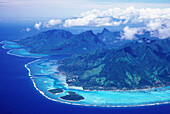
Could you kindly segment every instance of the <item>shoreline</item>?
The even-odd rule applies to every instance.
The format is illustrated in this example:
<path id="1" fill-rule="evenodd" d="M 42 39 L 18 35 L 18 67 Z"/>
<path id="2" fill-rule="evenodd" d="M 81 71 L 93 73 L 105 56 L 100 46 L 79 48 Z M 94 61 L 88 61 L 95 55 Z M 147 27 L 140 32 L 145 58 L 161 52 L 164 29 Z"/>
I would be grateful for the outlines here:
<path id="1" fill-rule="evenodd" d="M 81 104 L 76 104 L 78 102 L 82 101 L 84 100 L 76 101 L 66 100 L 62 99 L 59 97 L 58 97 L 60 100 L 58 100 L 51 98 L 46 95 L 45 94 L 43 91 L 39 90 L 39 88 L 37 87 L 35 82 L 33 78 L 31 76 L 30 79 L 31 79 L 36 90 L 39 91 L 40 95 L 41 94 L 48 99 L 53 101 L 67 104 L 74 105 L 86 106 L 99 107 L 134 107 L 147 106 L 151 106 L 165 104 L 169 104 L 170 102 L 170 101 L 166 102 L 158 103 L 145 104 L 133 105 L 114 105 L 112 106 L 108 105 L 110 106 L 104 105 L 95 105 Z M 33 61 L 27 64 L 30 64 L 39 60 L 42 60 L 40 59 Z M 27 70 L 29 71 L 29 74 L 31 72 L 29 68 L 27 66 Z M 71 102 L 75 102 L 77 102 L 75 103 L 69 103 Z M 65 102 L 67 101 L 71 101 L 70 102 Z M 134 90 L 132 91 L 136 91 L 138 90 Z M 86 99 L 85 97 L 84 101 Z M 60 101 L 61 99 L 63 101 Z M 148 90 L 147 88 L 146 90 Z M 83 89 L 82 91 L 84 91 Z"/>
<path id="2" fill-rule="evenodd" d="M 67 104 L 72 105 L 88 106 L 97 107 L 105 107 L 103 108 L 108 107 L 134 107 L 147 106 L 152 106 L 156 105 L 169 104 L 170 102 L 169 100 L 169 102 L 155 103 L 147 104 L 133 105 L 127 105 L 121 106 L 121 105 L 107 106 L 102 105 L 104 106 L 96 105 L 79 104 L 71 103 L 58 100 L 54 99 L 51 98 L 45 95 L 44 92 L 43 92 L 37 88 L 37 87 L 33 79 L 29 78 L 32 80 L 33 84 L 33 85 L 38 92 L 48 99 L 53 101 Z M 62 98 L 61 100 L 63 100 Z"/>
<path id="3" fill-rule="evenodd" d="M 152 89 L 159 89 L 165 87 L 169 87 L 167 86 L 162 86 L 160 87 L 153 87 L 141 89 L 132 89 L 122 90 L 124 89 L 120 90 L 122 89 L 108 90 L 91 90 L 83 89 L 83 91 L 114 91 L 112 92 L 116 91 L 114 92 L 121 91 L 119 92 L 133 91 L 142 91 L 151 90 L 155 91 Z M 66 76 L 67 76 L 65 73 L 61 72 L 58 70 L 59 72 L 59 74 Z M 70 86 L 70 87 L 83 88 L 82 86 Z M 69 87 L 69 85 L 67 86 Z"/>
<path id="4" fill-rule="evenodd" d="M 150 88 L 146 89 L 148 88 L 144 89 L 139 89 L 125 90 L 118 90 L 120 89 L 112 90 L 83 90 L 86 91 L 117 91 L 115 92 L 119 91 L 121 92 L 132 91 L 142 91 L 151 90 L 156 91 L 155 90 L 155 89 L 159 89 L 165 87 L 169 87 L 167 86 L 163 86 L 161 87 L 154 87 Z M 153 89 L 154 89 L 154 90 L 153 90 Z"/>
<path id="5" fill-rule="evenodd" d="M 25 49 L 22 48 L 25 48 L 20 45 L 16 43 L 11 41 L 8 41 L 4 40 L 6 41 L 1 41 L 0 44 L 1 44 L 3 49 L 8 50 L 10 51 L 7 51 L 7 54 L 20 57 L 33 58 L 38 58 L 47 57 L 50 55 L 46 54 L 38 54 L 36 55 L 41 55 L 37 57 L 33 56 L 26 56 L 17 54 L 9 53 L 15 50 L 24 50 L 30 54 L 35 54 L 37 53 L 31 53 Z M 5 48 L 6 45 L 17 45 L 21 47 L 15 48 Z M 15 44 L 9 44 L 4 42 L 11 42 Z"/>
<path id="6" fill-rule="evenodd" d="M 102 105 L 104 106 L 96 105 L 94 105 L 80 104 L 71 103 L 58 100 L 50 98 L 51 97 L 46 96 L 43 92 L 38 89 L 33 79 L 29 78 L 31 79 L 36 90 L 39 91 L 40 95 L 41 94 L 48 99 L 53 101 L 67 104 L 72 105 L 88 106 L 97 107 L 105 107 L 103 108 L 108 107 L 134 107 L 147 106 L 161 105 L 164 104 L 169 104 L 170 102 L 155 103 L 147 104 L 133 105 L 126 105 L 122 106 L 120 105 L 106 106 Z M 61 100 L 63 100 L 62 98 Z"/>
<path id="7" fill-rule="evenodd" d="M 57 100 L 57 99 L 54 99 L 47 96 L 44 92 L 40 90 L 37 86 L 31 74 L 31 70 L 28 67 L 29 64 L 31 64 L 34 62 L 38 61 L 43 59 L 37 59 L 34 56 L 33 58 L 35 58 L 36 60 L 35 61 L 32 61 L 26 64 L 25 64 L 25 67 L 28 70 L 28 75 L 30 78 L 32 80 L 34 88 L 35 87 L 36 90 L 39 91 L 40 94 L 41 94 L 48 99 L 56 102 L 65 103 L 65 104 L 70 104 L 70 105 L 80 105 L 80 106 L 92 106 L 92 107 L 139 107 L 139 106 L 154 106 L 154 105 L 169 104 L 170 102 L 169 100 L 165 102 L 151 103 L 150 104 L 148 103 L 148 104 L 143 104 L 142 103 L 138 105 L 112 105 L 112 106 L 111 105 L 88 105 L 88 104 L 79 104 L 79 103 L 77 103 L 77 102 L 81 102 L 82 100 L 79 101 L 63 100 L 64 99 L 58 98 L 62 100 Z M 151 90 L 156 88 L 149 88 L 149 89 L 137 89 L 137 90 L 114 90 L 114 91 L 119 92 L 120 91 L 120 92 L 133 91 L 135 92 L 135 91 L 146 91 L 146 90 Z M 88 90 L 81 90 L 81 91 L 88 91 Z M 13 54 L 7 53 L 7 54 L 12 55 Z M 158 88 L 163 88 L 163 87 L 158 87 Z M 19 56 L 14 54 L 13 55 L 18 56 Z M 20 57 L 24 57 L 24 56 L 20 56 Z M 70 102 L 66 102 L 66 101 L 70 101 Z M 76 102 L 76 103 L 72 103 L 72 102 Z M 38 57 L 38 58 L 41 58 L 41 57 Z M 93 90 L 90 90 L 90 91 L 93 91 Z M 99 90 L 99 91 L 102 91 L 102 90 Z M 106 90 L 103 90 L 103 91 L 106 91 Z M 113 90 L 110 90 L 110 91 L 113 91 Z M 25 57 L 26 59 L 27 57 Z M 59 74 L 61 73 L 59 72 Z M 165 88 L 166 86 L 164 86 Z M 107 90 L 108 92 L 109 90 Z M 86 98 L 85 99 L 82 99 L 85 100 Z M 75 86 L 76 87 L 76 86 Z"/>

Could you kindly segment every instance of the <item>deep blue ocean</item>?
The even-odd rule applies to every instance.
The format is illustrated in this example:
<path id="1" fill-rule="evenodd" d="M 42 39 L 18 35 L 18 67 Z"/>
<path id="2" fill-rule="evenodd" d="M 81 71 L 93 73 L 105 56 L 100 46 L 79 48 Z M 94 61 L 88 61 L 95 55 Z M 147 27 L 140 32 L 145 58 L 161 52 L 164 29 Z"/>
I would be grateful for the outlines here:
<path id="1" fill-rule="evenodd" d="M 60 103 L 47 99 L 40 94 L 34 87 L 33 84 L 28 75 L 28 72 L 24 65 L 36 59 L 24 58 L 18 57 L 6 54 L 8 50 L 3 50 L 5 49 L 0 48 L 0 114 L 54 114 L 169 114 L 170 110 L 170 104 L 164 105 L 148 106 L 144 107 L 140 107 L 118 108 L 107 108 L 95 107 L 77 106 Z M 1 23 L 0 26 L 0 41 L 5 40 L 9 40 L 23 38 L 37 32 L 38 34 L 38 31 L 35 32 L 33 31 L 29 33 L 24 33 L 19 31 L 26 25 L 22 24 L 16 24 L 12 23 L 12 24 Z M 28 25 L 31 26 L 31 24 Z"/>

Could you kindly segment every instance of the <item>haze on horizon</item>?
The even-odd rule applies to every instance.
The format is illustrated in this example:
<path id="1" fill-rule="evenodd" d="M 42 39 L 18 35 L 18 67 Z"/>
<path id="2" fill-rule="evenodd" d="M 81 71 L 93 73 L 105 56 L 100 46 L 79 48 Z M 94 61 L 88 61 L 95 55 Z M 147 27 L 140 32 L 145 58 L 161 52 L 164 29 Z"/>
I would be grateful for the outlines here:
<path id="1" fill-rule="evenodd" d="M 136 8 L 169 8 L 170 6 L 170 1 L 168 0 L 120 0 L 109 0 L 105 1 L 101 0 L 55 0 L 7 0 L 0 0 L 0 19 L 1 21 L 26 20 L 48 20 L 52 18 L 60 18 L 64 19 L 65 18 L 72 17 L 73 15 L 77 15 L 81 13 L 86 11 L 95 9 L 102 10 L 118 7 L 121 8 L 126 8 L 130 6 L 134 6 Z"/>
<path id="2" fill-rule="evenodd" d="M 100 28 L 109 27 L 122 27 L 122 30 L 124 33 L 121 38 L 128 40 L 133 40 L 135 34 L 141 34 L 145 31 L 150 31 L 152 35 L 161 38 L 159 39 L 164 39 L 170 37 L 170 0 L 130 0 L 132 1 L 126 0 L 109 0 L 105 1 L 101 0 L 60 0 L 35 0 L 37 1 L 31 0 L 0 0 L 0 23 L 7 22 L 15 22 L 20 23 L 23 21 L 26 23 L 34 23 L 30 26 L 25 26 L 21 31 L 29 32 L 32 31 L 40 31 L 46 28 L 50 29 L 54 28 L 56 29 L 76 27 L 102 27 Z"/>

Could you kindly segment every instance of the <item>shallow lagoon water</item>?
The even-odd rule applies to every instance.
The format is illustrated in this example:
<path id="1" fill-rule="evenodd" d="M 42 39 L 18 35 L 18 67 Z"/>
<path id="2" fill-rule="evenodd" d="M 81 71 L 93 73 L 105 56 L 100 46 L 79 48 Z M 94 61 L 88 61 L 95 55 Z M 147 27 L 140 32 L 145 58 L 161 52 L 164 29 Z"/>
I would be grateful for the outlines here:
<path id="1" fill-rule="evenodd" d="M 29 53 L 28 49 L 29 51 L 29 49 L 22 47 L 18 45 L 17 44 L 17 43 L 9 41 L 4 41 L 0 42 L 0 43 L 5 45 L 1 46 L 5 49 L 12 49 L 7 52 L 8 54 L 17 56 L 22 57 L 37 58 L 45 57 L 49 55 L 43 54 L 35 54 Z"/>
<path id="2" fill-rule="evenodd" d="M 170 91 L 170 86 L 166 87 L 158 88 L 156 92 L 154 89 L 137 90 L 129 91 L 82 91 L 84 90 L 73 88 L 75 87 L 69 88 L 65 81 L 66 77 L 66 76 L 59 75 L 57 69 L 58 65 L 56 65 L 56 61 L 55 60 L 51 60 L 46 58 L 47 59 L 39 59 L 35 61 L 29 63 L 24 66 L 29 70 L 29 75 L 31 79 L 33 82 L 35 88 L 43 95 L 48 99 L 60 102 L 77 105 L 95 106 L 108 107 L 124 107 L 137 106 L 141 106 L 152 105 L 169 103 L 170 101 L 170 95 L 169 97 Z M 25 57 L 34 57 L 34 58 L 47 56 L 48 55 L 31 54 L 27 52 L 29 51 L 22 49 L 16 49 L 16 43 L 14 47 L 14 43 L 8 42 L 7 41 L 2 43 L 14 50 L 11 51 L 13 55 Z M 58 98 L 67 94 L 67 91 L 71 91 L 69 90 L 76 92 L 76 93 L 85 97 L 85 100 L 80 101 L 78 102 L 62 100 L 62 99 Z M 63 93 L 55 95 L 52 94 L 47 91 L 48 89 L 52 89 L 54 88 L 61 88 L 66 91 L 63 92 Z"/>

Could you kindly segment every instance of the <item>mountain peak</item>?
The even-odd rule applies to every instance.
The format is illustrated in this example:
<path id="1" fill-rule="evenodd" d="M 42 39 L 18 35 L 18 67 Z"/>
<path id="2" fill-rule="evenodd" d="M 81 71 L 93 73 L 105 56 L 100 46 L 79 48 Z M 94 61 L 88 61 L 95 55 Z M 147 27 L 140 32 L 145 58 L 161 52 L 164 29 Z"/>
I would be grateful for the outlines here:
<path id="1" fill-rule="evenodd" d="M 84 34 L 95 35 L 92 30 L 88 30 L 90 31 L 86 31 L 80 34 Z"/>
<path id="2" fill-rule="evenodd" d="M 102 32 L 102 33 L 107 32 L 109 32 L 109 30 L 105 28 L 104 28 Z"/>
<path id="3" fill-rule="evenodd" d="M 90 31 L 86 31 L 89 33 L 94 34 L 92 30 L 88 30 Z"/>

